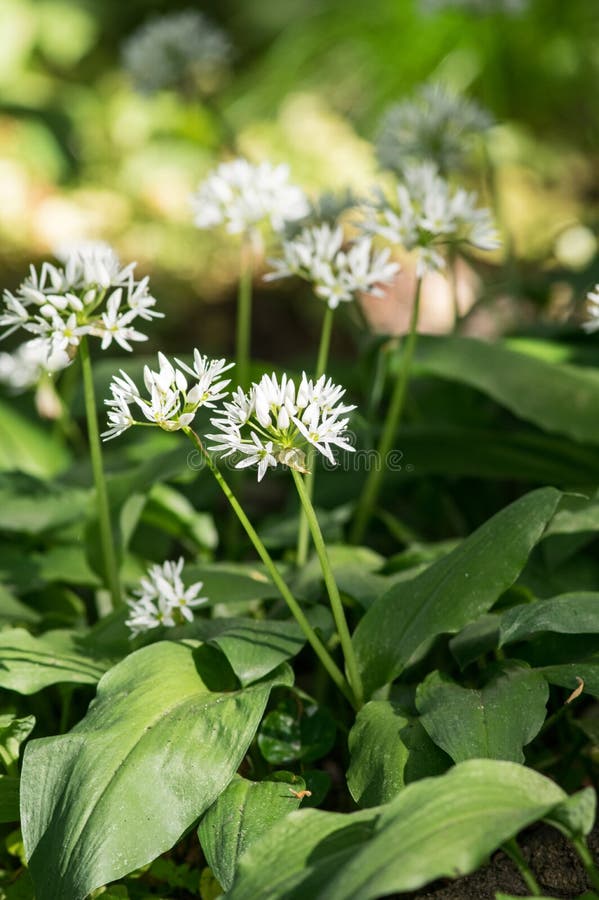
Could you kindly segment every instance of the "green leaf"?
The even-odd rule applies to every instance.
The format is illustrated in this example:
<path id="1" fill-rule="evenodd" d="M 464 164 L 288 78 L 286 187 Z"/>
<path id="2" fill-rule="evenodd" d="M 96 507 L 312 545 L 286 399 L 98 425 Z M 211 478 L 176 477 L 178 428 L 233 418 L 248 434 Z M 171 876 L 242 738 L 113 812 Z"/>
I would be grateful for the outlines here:
<path id="1" fill-rule="evenodd" d="M 273 598 L 278 596 L 278 591 L 266 573 L 256 564 L 211 563 L 211 564 L 185 566 L 185 575 L 193 582 L 200 580 L 204 583 L 202 593 L 208 597 L 213 607 L 217 607 L 221 604 L 227 609 L 233 609 L 235 604 L 246 604 L 251 601 Z"/>
<path id="2" fill-rule="evenodd" d="M 275 766 L 301 760 L 305 763 L 310 763 L 325 756 L 331 749 L 334 743 L 336 734 L 336 724 L 326 709 L 315 705 L 306 707 L 300 716 L 289 711 L 288 705 L 283 705 L 282 708 L 269 712 L 262 722 L 258 735 L 258 745 L 265 760 Z"/>
<path id="3" fill-rule="evenodd" d="M 212 647 L 161 642 L 134 652 L 108 672 L 99 683 L 97 696 L 84 719 L 68 734 L 29 742 L 24 757 L 21 781 L 21 808 L 23 833 L 30 870 L 38 889 L 44 884 L 43 900 L 80 900 L 93 889 L 114 880 L 147 863 L 171 847 L 216 799 L 235 773 L 258 727 L 272 686 L 290 682 L 290 670 L 284 666 L 265 681 L 241 690 L 235 688 L 235 679 L 221 654 Z"/>
<path id="4" fill-rule="evenodd" d="M 484 654 L 497 648 L 499 637 L 499 625 L 501 618 L 499 614 L 489 613 L 480 617 L 473 622 L 468 624 L 449 641 L 449 648 L 459 666 L 463 669 Z"/>
<path id="5" fill-rule="evenodd" d="M 437 672 L 431 673 L 417 688 L 416 704 L 421 716 L 420 721 L 433 741 L 457 762 L 477 758 L 503 759 L 518 762 L 524 762 L 523 747 L 533 739 L 541 728 L 546 716 L 546 705 L 549 695 L 548 685 L 541 674 L 519 664 L 511 664 L 492 678 L 481 690 L 464 688 Z"/>
<path id="6" fill-rule="evenodd" d="M 512 642 L 525 640 L 534 635 L 545 632 L 555 632 L 565 634 L 599 634 L 599 593 L 577 592 L 514 607 L 508 610 L 501 616 L 499 633 L 500 639 L 499 646 Z"/>
<path id="7" fill-rule="evenodd" d="M 284 779 L 255 782 L 236 776 L 204 816 L 198 829 L 198 836 L 208 863 L 223 887 L 228 890 L 232 884 L 239 855 L 260 838 L 277 822 L 298 808 L 301 800 L 293 794 L 291 788 L 295 791 L 301 791 L 305 786 L 302 779 L 289 773 L 284 773 Z"/>
<path id="8" fill-rule="evenodd" d="M 367 547 L 352 547 L 345 545 L 330 545 L 327 549 L 334 576 L 340 591 L 355 599 L 362 607 L 367 608 L 390 584 L 390 579 L 377 573 L 385 562 L 384 557 Z M 314 601 L 319 599 L 323 591 L 323 577 L 318 559 L 314 556 L 300 571 L 291 584 L 295 594 Z"/>
<path id="9" fill-rule="evenodd" d="M 38 613 L 16 598 L 7 588 L 0 584 L 0 621 L 15 624 L 13 623 L 33 624 L 39 621 L 40 617 Z"/>
<path id="10" fill-rule="evenodd" d="M 458 765 L 447 774 L 413 783 L 387 805 L 350 814 L 330 813 L 317 810 L 300 810 L 283 819 L 241 857 L 229 900 L 298 900 L 315 895 L 320 900 L 370 900 L 396 892 L 416 890 L 439 877 L 458 877 L 477 869 L 493 851 L 525 827 L 549 813 L 566 795 L 556 784 L 532 770 L 513 763 L 491 760 L 472 760 Z"/>
<path id="11" fill-rule="evenodd" d="M 22 473 L 11 473 L 0 473 L 0 531 L 37 535 L 49 530 L 83 519 L 87 512 L 90 500 L 90 491 L 42 481 Z"/>
<path id="12" fill-rule="evenodd" d="M 556 827 L 569 838 L 575 840 L 589 835 L 595 823 L 597 800 L 596 792 L 593 788 L 588 787 L 567 798 L 550 812 L 544 819 Z"/>
<path id="13" fill-rule="evenodd" d="M 520 418 L 533 423 L 545 431 L 564 434 L 578 441 L 599 444 L 599 380 L 594 370 L 549 362 L 512 350 L 499 343 L 492 343 L 466 338 L 448 337 L 444 338 L 424 337 L 418 344 L 416 359 L 417 371 L 424 372 L 474 387 L 492 398 Z"/>
<path id="14" fill-rule="evenodd" d="M 540 539 L 559 502 L 561 494 L 553 488 L 543 488 L 528 494 L 497 514 L 461 543 L 457 548 L 410 581 L 399 583 L 375 601 L 358 625 L 353 638 L 367 697 L 378 687 L 393 680 L 405 667 L 414 653 L 427 641 L 439 634 L 458 631 L 471 621 L 489 610 L 503 592 L 513 584 L 524 566 L 531 550 Z"/>
<path id="15" fill-rule="evenodd" d="M 237 618 L 208 620 L 197 618 L 194 622 L 177 629 L 177 634 L 186 637 L 192 637 L 217 645 L 226 656 L 233 670 L 242 684 L 248 684 L 261 678 L 287 660 L 299 653 L 304 645 L 305 639 L 298 625 L 294 622 L 270 620 L 257 620 Z"/>
<path id="16" fill-rule="evenodd" d="M 17 776 L 5 775 L 0 775 L 0 823 L 10 823 L 19 821 L 19 779 Z"/>
<path id="17" fill-rule="evenodd" d="M 37 639 L 24 629 L 8 629 L 0 632 L 0 686 L 24 694 L 32 694 L 52 684 L 69 682 L 79 684 L 96 684 L 106 670 L 108 662 L 86 656 L 78 651 L 77 638 L 73 632 L 60 630 L 47 632 Z"/>
<path id="18" fill-rule="evenodd" d="M 368 703 L 360 710 L 349 735 L 350 764 L 347 773 L 347 782 L 351 795 L 360 807 L 371 807 L 389 802 L 409 783 L 431 775 L 441 774 L 450 766 L 450 759 L 432 741 L 418 720 L 408 716 L 400 705 L 386 700 L 376 700 Z"/>
<path id="19" fill-rule="evenodd" d="M 29 736 L 35 725 L 35 717 L 33 716 L 18 718 L 10 714 L 2 714 L 0 717 L 0 757 L 4 765 L 9 771 L 13 765 L 18 759 L 20 751 L 20 747 L 24 740 Z"/>
<path id="20" fill-rule="evenodd" d="M 69 453 L 61 442 L 57 440 L 51 429 L 38 423 L 33 423 L 16 411 L 13 405 L 0 400 L 0 469 L 7 471 L 19 470 L 28 474 L 42 478 L 50 477 L 65 469 L 69 461 Z"/>

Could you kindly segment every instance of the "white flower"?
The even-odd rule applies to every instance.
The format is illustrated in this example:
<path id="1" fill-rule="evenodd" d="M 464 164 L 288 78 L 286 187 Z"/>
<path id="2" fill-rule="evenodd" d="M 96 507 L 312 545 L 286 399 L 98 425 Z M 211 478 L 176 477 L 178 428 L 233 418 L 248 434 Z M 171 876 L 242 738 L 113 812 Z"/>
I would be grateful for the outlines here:
<path id="1" fill-rule="evenodd" d="M 346 391 L 324 375 L 314 383 L 304 373 L 297 389 L 293 380 L 284 374 L 279 381 L 274 373 L 262 377 L 259 383 L 253 383 L 247 395 L 240 387 L 232 396 L 232 401 L 224 403 L 222 412 L 210 422 L 219 431 L 206 437 L 214 443 L 209 448 L 224 457 L 241 456 L 234 466 L 240 468 L 257 465 L 259 482 L 268 468 L 275 468 L 279 464 L 305 473 L 306 449 L 312 445 L 334 465 L 333 446 L 352 452 L 354 448 L 348 442 L 346 414 L 356 408 L 340 402 Z"/>
<path id="2" fill-rule="evenodd" d="M 589 317 L 588 321 L 584 322 L 582 326 L 587 333 L 592 333 L 599 330 L 599 283 L 594 287 L 594 291 L 588 292 L 587 297 L 588 305 L 587 310 Z"/>
<path id="3" fill-rule="evenodd" d="M 149 397 L 142 397 L 137 386 L 122 369 L 120 375 L 114 376 L 110 386 L 112 396 L 104 402 L 108 407 L 108 428 L 101 436 L 105 440 L 117 437 L 133 425 L 153 424 L 167 431 L 179 430 L 191 425 L 199 408 L 203 406 L 211 408 L 227 394 L 228 379 L 223 379 L 221 375 L 233 366 L 224 359 L 210 360 L 195 350 L 193 369 L 177 360 L 180 368 L 176 368 L 162 353 L 158 354 L 159 370 L 151 370 L 147 365 L 144 369 L 144 384 Z M 139 421 L 135 416 L 140 411 L 145 421 Z M 190 382 L 182 370 L 192 377 Z"/>
<path id="4" fill-rule="evenodd" d="M 15 293 L 4 291 L 3 308 L 0 312 L 0 327 L 6 328 L 3 338 L 19 328 L 35 334 L 45 344 L 47 358 L 66 350 L 73 357 L 83 335 L 100 337 L 102 349 L 107 349 L 114 339 L 124 350 L 131 351 L 130 341 L 144 341 L 148 337 L 132 326 L 135 319 L 148 320 L 163 315 L 154 309 L 157 300 L 149 293 L 147 277 L 138 282 L 134 280 L 135 262 L 122 267 L 114 250 L 106 243 L 90 241 L 60 248 L 56 252 L 63 265 L 44 262 L 38 271 L 31 265 L 29 275 Z"/>
<path id="5" fill-rule="evenodd" d="M 442 84 L 430 83 L 420 86 L 413 99 L 407 99 L 388 108 L 382 118 L 375 141 L 377 156 L 381 165 L 399 173 L 403 172 L 406 166 L 425 161 L 436 164 L 441 171 L 449 171 L 463 165 L 473 137 L 489 128 L 492 123 L 491 117 L 474 102 L 449 91 Z"/>
<path id="6" fill-rule="evenodd" d="M 26 390 L 39 382 L 45 372 L 56 372 L 68 366 L 70 362 L 68 354 L 57 352 L 48 358 L 46 342 L 42 340 L 35 339 L 22 343 L 13 353 L 0 353 L 0 382 L 17 392 Z"/>
<path id="7" fill-rule="evenodd" d="M 283 258 L 269 261 L 275 270 L 265 276 L 265 280 L 273 280 L 294 275 L 309 281 L 313 286 L 315 294 L 325 300 L 330 308 L 336 308 L 340 302 L 351 302 L 359 293 L 370 292 L 378 296 L 382 293 L 378 285 L 391 281 L 399 269 L 399 265 L 389 261 L 390 249 L 374 252 L 371 238 L 363 237 L 351 245 L 348 250 L 343 250 L 343 231 L 340 225 L 334 228 L 327 224 L 305 227 L 295 238 L 283 243 Z"/>
<path id="8" fill-rule="evenodd" d="M 177 561 L 167 561 L 162 566 L 154 565 L 149 568 L 145 577 L 141 579 L 139 588 L 134 593 L 134 597 L 127 599 L 130 615 L 125 624 L 131 629 L 131 637 L 160 626 L 172 627 L 185 621 L 193 621 L 193 609 L 207 602 L 207 597 L 197 597 L 203 586 L 203 582 L 197 582 L 186 588 L 181 577 L 184 561 L 182 557 Z"/>
<path id="9" fill-rule="evenodd" d="M 397 244 L 418 253 L 418 274 L 444 267 L 444 260 L 438 251 L 441 246 L 469 244 L 482 250 L 494 250 L 500 245 L 489 210 L 476 205 L 477 197 L 476 193 L 454 188 L 441 176 L 434 164 L 423 164 L 405 169 L 402 182 L 397 185 L 395 206 L 391 206 L 382 198 L 378 206 L 370 209 L 363 227 L 367 232 L 380 235 L 392 244 Z"/>
<path id="10" fill-rule="evenodd" d="M 210 91 L 215 87 L 223 70 L 227 67 L 231 56 L 231 45 L 224 32 L 212 23 L 200 11 L 188 10 L 154 18 L 137 30 L 126 43 L 123 50 L 123 61 L 136 87 L 140 92 L 149 94 L 164 88 L 178 87 L 184 89 L 195 86 L 204 91 Z"/>
<path id="11" fill-rule="evenodd" d="M 198 228 L 205 229 L 223 225 L 230 234 L 246 233 L 263 226 L 268 226 L 279 232 L 286 222 L 300 219 L 309 213 L 309 204 L 302 190 L 298 187 L 289 183 L 289 167 L 282 164 L 274 167 L 269 161 L 254 165 L 242 158 L 220 164 L 202 183 L 191 198 L 195 224 Z"/>

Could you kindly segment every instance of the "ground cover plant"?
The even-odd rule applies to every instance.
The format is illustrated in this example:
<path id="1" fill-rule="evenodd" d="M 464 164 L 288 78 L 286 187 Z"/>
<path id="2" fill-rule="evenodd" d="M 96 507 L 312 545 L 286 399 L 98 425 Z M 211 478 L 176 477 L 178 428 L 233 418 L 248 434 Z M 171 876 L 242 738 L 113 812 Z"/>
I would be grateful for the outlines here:
<path id="1" fill-rule="evenodd" d="M 580 898 L 599 898 L 599 869 L 593 856 L 599 737 L 599 493 L 599 390 L 594 333 L 599 327 L 599 293 L 592 228 L 573 227 L 562 256 L 587 254 L 570 276 L 551 259 L 524 261 L 501 201 L 501 167 L 493 149 L 503 126 L 478 102 L 439 79 L 425 81 L 384 110 L 368 144 L 377 180 L 365 191 L 308 189 L 280 155 L 248 153 L 224 97 L 235 61 L 234 42 L 202 11 L 187 9 L 148 19 L 122 45 L 127 88 L 208 116 L 214 137 L 210 164 L 184 203 L 193 239 L 226 254 L 237 285 L 225 354 L 209 330 L 177 319 L 168 284 L 96 235 L 58 243 L 43 258 L 33 255 L 3 294 L 1 305 L 0 402 L 0 897 L 12 900 L 303 898 L 439 897 L 503 852 L 517 878 L 494 887 L 488 896 L 573 897 L 542 877 L 528 839 L 548 827 L 561 835 L 581 872 Z M 487 341 L 470 326 L 498 299 L 524 305 L 534 293 L 571 298 L 559 328 L 524 330 Z M 316 330 L 302 350 L 283 359 L 275 339 L 256 347 L 257 325 L 296 291 Z M 456 13 L 502 23 L 526 13 L 526 3 L 476 3 Z M 439 294 L 446 299 L 452 326 L 432 336 L 423 325 Z M 375 318 L 399 303 L 405 326 Z M 443 14 L 438 2 L 422 4 L 417 22 Z"/>

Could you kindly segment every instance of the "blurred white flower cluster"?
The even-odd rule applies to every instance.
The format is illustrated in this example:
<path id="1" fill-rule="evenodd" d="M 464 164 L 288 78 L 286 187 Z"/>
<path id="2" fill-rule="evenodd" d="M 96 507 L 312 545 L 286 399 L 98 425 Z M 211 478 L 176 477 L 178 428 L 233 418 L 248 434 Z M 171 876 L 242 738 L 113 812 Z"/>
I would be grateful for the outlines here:
<path id="1" fill-rule="evenodd" d="M 0 352 L 0 382 L 16 392 L 24 391 L 37 385 L 44 373 L 53 370 L 49 368 L 44 343 L 35 340 L 22 343 L 13 353 Z M 69 363 L 68 356 L 64 364 Z M 56 370 L 63 368 L 59 364 Z M 59 363 L 60 359 L 54 361 Z"/>
<path id="2" fill-rule="evenodd" d="M 145 577 L 140 580 L 140 586 L 134 593 L 134 597 L 127 600 L 129 616 L 125 623 L 131 631 L 131 638 L 160 626 L 171 627 L 193 620 L 193 609 L 208 602 L 208 597 L 197 597 L 203 586 L 203 582 L 197 582 L 186 588 L 181 577 L 184 561 L 182 557 L 177 561 L 168 561 L 161 565 L 154 565 L 149 568 Z"/>
<path id="3" fill-rule="evenodd" d="M 178 88 L 191 91 L 196 87 L 205 92 L 213 90 L 230 61 L 232 48 L 226 34 L 198 11 L 185 10 L 152 19 L 137 30 L 124 45 L 123 61 L 138 91 L 149 94 L 165 88 Z"/>
<path id="4" fill-rule="evenodd" d="M 230 234 L 246 234 L 254 232 L 262 227 L 268 227 L 278 231 L 282 230 L 286 221 L 294 221 L 307 215 L 309 211 L 308 201 L 303 191 L 289 182 L 289 167 L 283 164 L 275 166 L 266 161 L 255 165 L 241 157 L 221 164 L 208 175 L 191 198 L 195 225 L 203 230 L 223 225 Z"/>
<path id="5" fill-rule="evenodd" d="M 599 284 L 597 284 L 593 290 L 587 294 L 587 300 L 588 302 L 587 311 L 589 318 L 582 326 L 587 333 L 592 333 L 599 330 Z"/>
<path id="6" fill-rule="evenodd" d="M 269 260 L 275 270 L 265 275 L 265 280 L 273 280 L 296 275 L 312 284 L 315 294 L 326 301 L 329 307 L 334 309 L 342 302 L 351 302 L 359 293 L 369 292 L 379 296 L 383 293 L 376 285 L 390 282 L 399 270 L 399 264 L 389 261 L 390 253 L 389 248 L 374 253 L 371 237 L 361 237 L 345 250 L 343 228 L 322 224 L 304 228 L 296 237 L 283 243 L 283 258 Z"/>
<path id="7" fill-rule="evenodd" d="M 427 13 L 433 13 L 445 9 L 462 10 L 480 15 L 486 15 L 500 13 L 516 15 L 526 10 L 529 4 L 529 0 L 421 0 L 421 9 Z"/>
<path id="8" fill-rule="evenodd" d="M 133 425 L 155 425 L 167 431 L 175 431 L 190 425 L 200 407 L 205 406 L 211 408 L 226 395 L 229 379 L 222 380 L 222 374 L 233 366 L 225 360 L 211 360 L 196 349 L 192 368 L 179 360 L 174 360 L 180 368 L 175 368 L 162 353 L 158 354 L 159 370 L 153 371 L 148 366 L 144 367 L 144 384 L 149 397 L 142 397 L 136 384 L 122 369 L 110 384 L 111 398 L 104 401 L 108 408 L 108 428 L 101 436 L 105 440 L 117 437 Z M 131 410 L 142 413 L 144 421 L 138 421 Z"/>
<path id="9" fill-rule="evenodd" d="M 157 300 L 148 292 L 148 277 L 136 282 L 133 275 L 135 263 L 122 267 L 116 254 L 108 245 L 101 242 L 86 242 L 59 253 L 62 263 L 61 267 L 44 261 L 39 272 L 31 265 L 29 276 L 14 293 L 6 290 L 3 295 L 3 307 L 0 311 L 0 328 L 5 328 L 4 337 L 21 328 L 35 335 L 35 347 L 43 358 L 43 367 L 53 371 L 63 367 L 73 358 L 83 335 L 101 338 L 101 349 L 107 349 L 114 339 L 124 350 L 131 351 L 131 341 L 143 341 L 148 338 L 132 325 L 138 319 L 148 321 L 163 314 L 153 310 Z"/>
<path id="10" fill-rule="evenodd" d="M 423 164 L 405 169 L 402 181 L 397 185 L 395 203 L 390 206 L 382 196 L 378 206 L 370 209 L 363 227 L 367 232 L 380 235 L 392 244 L 397 244 L 417 253 L 417 270 L 419 275 L 444 268 L 445 261 L 438 248 L 449 245 L 469 244 L 482 250 L 492 250 L 498 248 L 499 243 L 490 212 L 487 208 L 477 207 L 477 194 L 460 188 L 454 188 L 441 176 L 434 164 Z"/>
<path id="11" fill-rule="evenodd" d="M 222 411 L 210 421 L 219 432 L 206 437 L 214 443 L 209 448 L 224 457 L 239 455 L 243 458 L 234 464 L 236 468 L 258 466 L 258 482 L 262 479 L 267 469 L 281 464 L 305 473 L 306 450 L 310 444 L 327 458 L 332 465 L 336 463 L 332 450 L 333 446 L 352 452 L 354 448 L 347 442 L 347 414 L 356 408 L 341 403 L 345 390 L 323 376 L 314 383 L 304 373 L 297 388 L 293 380 L 284 374 L 279 381 L 275 374 L 263 376 L 259 383 L 253 383 L 247 394 L 240 387 L 232 396 L 232 402 L 224 402 Z"/>
<path id="12" fill-rule="evenodd" d="M 492 123 L 492 117 L 473 101 L 452 92 L 439 83 L 431 83 L 420 86 L 413 98 L 391 105 L 383 115 L 375 141 L 377 156 L 382 167 L 401 173 L 409 165 L 422 162 L 434 162 L 442 172 L 451 171 L 462 166 L 471 148 L 473 138 L 488 129 Z"/>

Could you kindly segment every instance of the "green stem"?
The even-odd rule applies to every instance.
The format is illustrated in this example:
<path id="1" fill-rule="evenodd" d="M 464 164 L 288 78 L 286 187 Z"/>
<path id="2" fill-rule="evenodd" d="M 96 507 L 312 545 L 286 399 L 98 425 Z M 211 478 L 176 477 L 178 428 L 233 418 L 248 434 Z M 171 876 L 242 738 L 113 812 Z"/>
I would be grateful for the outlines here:
<path id="1" fill-rule="evenodd" d="M 117 561 L 112 531 L 107 489 L 103 466 L 101 444 L 98 426 L 91 360 L 86 335 L 81 339 L 79 350 L 83 380 L 84 397 L 91 459 L 96 495 L 96 499 L 100 532 L 100 540 L 107 585 L 111 593 L 113 608 L 121 604 L 121 596 Z"/>
<path id="2" fill-rule="evenodd" d="M 519 870 L 523 880 L 532 896 L 537 896 L 542 897 L 542 891 L 533 873 L 523 855 L 515 838 L 512 838 L 503 845 L 503 849 Z"/>
<path id="3" fill-rule="evenodd" d="M 328 360 L 334 312 L 327 304 L 323 320 L 316 367 L 315 378 L 320 378 L 325 372 Z M 296 559 L 296 563 L 298 567 L 305 565 L 308 556 L 309 540 L 309 531 L 308 520 L 303 509 L 300 509 L 299 528 Z M 305 486 L 308 497 L 312 501 L 314 490 L 314 453 L 312 449 L 308 455 L 306 465 L 309 473 L 305 480 Z"/>
<path id="4" fill-rule="evenodd" d="M 238 290 L 236 340 L 236 358 L 238 383 L 246 390 L 249 386 L 249 371 L 251 332 L 252 295 L 252 251 L 251 238 L 247 235 L 243 240 L 241 248 L 240 271 Z"/>
<path id="5" fill-rule="evenodd" d="M 357 707 L 356 700 L 344 676 L 313 629 L 303 611 L 284 580 L 260 538 L 231 489 L 198 436 L 190 427 L 183 429 L 187 435 L 195 444 L 205 460 L 211 472 L 235 513 L 270 575 L 273 582 L 278 589 L 309 643 L 334 682 L 353 707 Z"/>
<path id="6" fill-rule="evenodd" d="M 348 674 L 348 679 L 354 695 L 358 710 L 363 704 L 363 689 L 357 661 L 338 588 L 331 567 L 324 539 L 312 504 L 308 496 L 302 476 L 295 470 L 291 470 L 302 506 L 307 517 L 310 530 L 322 571 L 344 656 Z"/>
<path id="7" fill-rule="evenodd" d="M 362 542 L 378 499 L 387 459 L 401 418 L 416 343 L 422 281 L 422 277 L 418 277 L 409 331 L 401 362 L 400 369 L 397 377 L 377 451 L 377 460 L 369 472 L 359 500 L 350 541 L 355 544 Z"/>
<path id="8" fill-rule="evenodd" d="M 594 890 L 599 892 L 599 873 L 587 844 L 584 838 L 573 839 L 573 844 L 585 869 L 588 878 Z"/>

